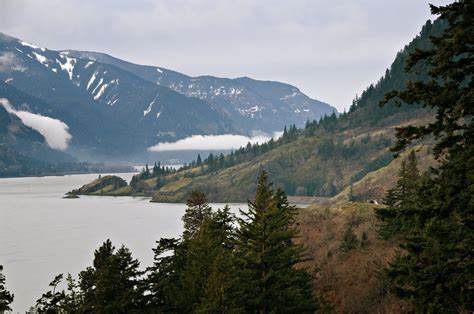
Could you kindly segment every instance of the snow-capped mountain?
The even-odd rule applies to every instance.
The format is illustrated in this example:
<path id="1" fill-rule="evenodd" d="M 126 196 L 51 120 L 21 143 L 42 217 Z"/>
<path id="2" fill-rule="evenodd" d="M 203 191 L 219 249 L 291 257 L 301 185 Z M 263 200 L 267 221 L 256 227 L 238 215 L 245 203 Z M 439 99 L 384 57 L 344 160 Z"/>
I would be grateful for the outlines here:
<path id="1" fill-rule="evenodd" d="M 55 51 L 33 45 L 0 33 L 0 81 L 5 82 L 0 87 L 0 98 L 7 98 L 14 108 L 59 120 L 67 125 L 72 138 L 67 151 L 80 158 L 92 159 L 100 157 L 120 156 L 124 159 L 144 153 L 147 148 L 160 142 L 173 141 L 195 134 L 248 134 L 253 131 L 273 132 L 281 130 L 284 125 L 294 124 L 301 125 L 307 120 L 317 119 L 324 114 L 331 114 L 335 109 L 327 104 L 311 99 L 293 86 L 276 82 L 259 81 L 248 78 L 229 79 L 204 76 L 194 78 L 171 70 L 157 67 L 136 65 L 101 53 L 70 51 Z"/>
<path id="2" fill-rule="evenodd" d="M 286 125 L 295 124 L 302 127 L 307 120 L 318 119 L 325 114 L 329 115 L 336 111 L 335 108 L 323 102 L 309 98 L 296 87 L 291 85 L 272 81 L 262 81 L 244 77 L 235 79 L 221 78 L 210 76 L 191 77 L 172 70 L 154 66 L 143 66 L 124 61 L 102 53 L 77 51 L 66 51 L 69 55 L 81 58 L 86 58 L 113 65 L 133 73 L 142 78 L 158 85 L 164 86 L 189 97 L 195 97 L 207 101 L 216 108 L 225 112 L 241 128 L 259 130 L 266 132 L 280 131 Z"/>
<path id="3" fill-rule="evenodd" d="M 72 138 L 70 149 L 75 154 L 81 157 L 91 157 L 101 155 L 118 155 L 127 156 L 143 153 L 146 148 L 163 141 L 171 141 L 195 134 L 218 134 L 239 132 L 228 117 L 211 106 L 208 102 L 195 98 L 187 97 L 166 87 L 157 85 L 112 65 L 81 58 L 72 57 L 65 53 L 37 47 L 8 36 L 2 35 L 0 39 L 0 78 L 7 86 L 0 95 L 10 100 L 12 106 L 60 120 L 68 125 Z M 14 101 L 18 92 L 30 97 L 30 101 Z"/>

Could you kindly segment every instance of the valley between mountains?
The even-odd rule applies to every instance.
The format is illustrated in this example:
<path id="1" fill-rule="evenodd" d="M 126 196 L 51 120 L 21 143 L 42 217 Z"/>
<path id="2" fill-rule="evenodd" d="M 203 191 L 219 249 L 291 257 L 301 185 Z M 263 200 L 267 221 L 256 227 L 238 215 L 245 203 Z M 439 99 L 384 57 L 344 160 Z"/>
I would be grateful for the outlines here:
<path id="1" fill-rule="evenodd" d="M 281 138 L 264 143 L 249 144 L 228 154 L 211 154 L 207 156 L 199 156 L 177 171 L 165 168 L 158 164 L 151 164 L 138 175 L 128 184 L 117 178 L 103 177 L 70 193 L 75 194 L 103 195 L 114 196 L 150 196 L 153 202 L 184 202 L 191 191 L 197 190 L 205 192 L 211 202 L 244 202 L 255 193 L 255 184 L 258 173 L 262 169 L 266 170 L 275 187 L 282 188 L 287 194 L 301 198 L 311 197 L 305 201 L 323 199 L 332 201 L 346 199 L 351 188 L 356 200 L 363 201 L 376 200 L 380 203 L 386 190 L 394 184 L 400 161 L 389 149 L 394 143 L 396 128 L 406 125 L 418 125 L 431 122 L 433 112 L 420 106 L 397 105 L 390 103 L 382 107 L 379 104 L 387 92 L 402 85 L 409 80 L 421 77 L 426 74 L 408 74 L 403 70 L 408 54 L 418 48 L 429 46 L 429 37 L 438 34 L 443 28 L 442 22 L 427 23 L 419 35 L 403 49 L 398 54 L 390 67 L 377 83 L 369 86 L 361 95 L 356 97 L 349 111 L 338 115 L 334 113 L 315 120 L 308 120 L 302 128 L 291 125 L 283 131 Z M 430 154 L 431 139 L 426 139 L 415 146 L 419 153 L 421 168 L 426 169 L 435 162 Z"/>

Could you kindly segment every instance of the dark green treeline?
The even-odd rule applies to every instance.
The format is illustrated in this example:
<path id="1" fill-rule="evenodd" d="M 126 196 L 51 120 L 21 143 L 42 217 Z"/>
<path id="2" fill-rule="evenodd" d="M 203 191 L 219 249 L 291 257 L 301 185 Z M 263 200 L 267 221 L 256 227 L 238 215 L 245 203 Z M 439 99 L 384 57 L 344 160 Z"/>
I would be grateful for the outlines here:
<path id="1" fill-rule="evenodd" d="M 36 306 L 38 311 L 44 313 L 80 313 L 85 312 L 106 313 L 313 313 L 320 304 L 313 295 L 312 278 L 305 270 L 296 266 L 307 258 L 305 247 L 294 242 L 297 232 L 295 228 L 296 208 L 290 205 L 282 190 L 273 190 L 266 173 L 262 172 L 259 178 L 255 198 L 248 203 L 250 210 L 241 213 L 242 218 L 235 217 L 227 206 L 214 212 L 209 206 L 204 195 L 199 192 L 193 192 L 188 199 L 186 212 L 183 217 L 184 231 L 181 238 L 161 238 L 153 250 L 155 254 L 154 264 L 145 271 L 140 270 L 139 263 L 124 246 L 116 249 L 108 239 L 95 251 L 93 265 L 80 273 L 77 282 L 70 275 L 66 277 L 67 289 L 59 291 L 58 285 L 62 279 L 61 274 L 50 284 L 51 289 L 39 299 Z"/>
<path id="2" fill-rule="evenodd" d="M 377 214 L 381 221 L 381 235 L 399 241 L 403 253 L 390 265 L 387 271 L 394 291 L 412 304 L 414 313 L 466 313 L 474 311 L 474 51 L 474 0 L 460 0 L 443 7 L 431 6 L 432 12 L 449 24 L 440 36 L 431 38 L 432 48 L 415 50 L 410 56 L 407 63 L 407 71 L 416 72 L 426 66 L 430 69 L 428 77 L 422 80 L 409 81 L 403 91 L 393 91 L 387 94 L 384 103 L 390 102 L 422 105 L 433 109 L 436 113 L 434 121 L 424 125 L 397 128 L 397 142 L 393 150 L 399 152 L 412 142 L 427 136 L 434 136 L 436 143 L 433 151 L 441 166 L 422 175 L 418 173 L 414 151 L 401 165 L 399 180 L 395 188 L 389 191 L 385 201 L 388 207 L 379 209 Z"/>

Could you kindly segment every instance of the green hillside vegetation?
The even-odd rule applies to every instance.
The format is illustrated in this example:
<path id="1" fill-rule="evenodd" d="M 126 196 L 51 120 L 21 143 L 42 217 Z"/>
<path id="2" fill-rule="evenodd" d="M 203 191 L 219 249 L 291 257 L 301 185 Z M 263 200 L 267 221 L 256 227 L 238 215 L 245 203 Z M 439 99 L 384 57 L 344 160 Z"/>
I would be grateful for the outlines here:
<path id="1" fill-rule="evenodd" d="M 156 195 L 176 192 L 189 195 L 186 212 L 183 217 L 184 231 L 180 239 L 161 239 L 156 243 L 154 264 L 144 272 L 139 271 L 139 263 L 124 246 L 116 250 L 108 240 L 95 253 L 93 265 L 79 274 L 78 285 L 68 276 L 68 291 L 55 291 L 62 274 L 51 283 L 52 290 L 44 294 L 36 305 L 41 312 L 96 312 L 255 313 L 440 313 L 470 313 L 474 310 L 474 96 L 474 1 L 460 0 L 443 7 L 430 6 L 433 13 L 450 23 L 438 37 L 431 37 L 432 44 L 410 51 L 406 71 L 416 74 L 421 68 L 427 72 L 384 94 L 382 110 L 403 110 L 383 116 L 372 127 L 351 119 L 368 108 L 357 100 L 350 112 L 339 117 L 330 116 L 317 123 L 308 123 L 304 130 L 290 129 L 275 147 L 258 154 L 259 146 L 243 148 L 243 156 L 255 154 L 251 159 L 225 167 L 226 155 L 216 170 L 214 156 L 203 161 L 199 156 L 195 165 L 159 175 L 146 167 L 133 185 L 156 183 Z M 332 182 L 335 188 L 327 195 L 338 194 L 302 210 L 290 205 L 284 192 L 277 187 L 297 182 L 307 172 L 320 175 L 324 168 L 327 172 L 320 182 Z M 199 187 L 219 190 L 204 190 L 213 197 L 221 193 L 224 199 L 236 190 L 233 185 L 257 191 L 248 203 L 249 210 L 236 219 L 227 206 L 215 212 L 208 206 L 204 193 L 187 189 Z M 383 205 L 356 201 L 369 190 L 376 196 L 378 187 L 390 185 L 383 195 Z M 260 168 L 268 168 L 277 183 L 275 190 L 269 182 L 266 171 Z M 384 159 L 388 153 L 397 153 L 397 160 Z M 284 172 L 289 178 L 279 177 L 275 170 Z M 254 187 L 250 177 L 259 175 Z M 429 24 L 423 30 L 437 29 Z M 361 163 L 351 157 L 365 158 Z M 420 105 L 430 108 L 423 112 Z"/>
<path id="2" fill-rule="evenodd" d="M 389 149 L 394 143 L 396 128 L 405 125 L 415 125 L 429 122 L 432 118 L 432 112 L 420 106 L 398 106 L 392 101 L 382 107 L 378 106 L 385 93 L 402 86 L 412 78 L 426 79 L 427 67 L 422 67 L 422 71 L 416 74 L 408 73 L 403 69 L 410 52 L 432 46 L 428 37 L 439 34 L 446 27 L 444 21 L 438 20 L 433 23 L 427 22 L 418 36 L 397 55 L 394 62 L 381 79 L 374 85 L 369 86 L 360 96 L 356 96 L 349 111 L 338 116 L 334 114 L 322 118 L 318 121 L 308 121 L 304 129 L 298 129 L 294 126 L 285 129 L 282 138 L 261 144 L 250 144 L 224 156 L 211 154 L 203 160 L 200 155 L 196 160 L 176 171 L 162 172 L 144 171 L 132 180 L 130 195 L 145 195 L 152 196 L 152 201 L 161 202 L 183 202 L 187 194 L 193 190 L 204 191 L 211 202 L 243 202 L 255 192 L 256 175 L 260 169 L 265 169 L 276 186 L 282 188 L 291 196 L 334 197 L 352 185 L 362 186 L 358 183 L 371 173 L 389 165 L 393 162 L 393 154 Z M 372 187 L 370 191 L 359 191 L 360 197 L 368 197 L 381 200 L 383 192 L 391 186 L 383 184 L 378 187 Z M 107 195 L 117 195 L 117 191 L 110 191 Z M 429 144 L 431 139 L 425 139 L 423 143 Z"/>

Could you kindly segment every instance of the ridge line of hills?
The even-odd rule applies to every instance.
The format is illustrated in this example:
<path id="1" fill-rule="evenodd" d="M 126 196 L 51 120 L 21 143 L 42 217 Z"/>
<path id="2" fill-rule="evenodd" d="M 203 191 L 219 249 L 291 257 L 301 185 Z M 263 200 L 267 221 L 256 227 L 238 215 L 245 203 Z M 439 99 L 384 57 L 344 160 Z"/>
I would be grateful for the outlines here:
<path id="1" fill-rule="evenodd" d="M 380 108 L 379 103 L 389 90 L 401 88 L 408 80 L 422 78 L 428 69 L 424 69 L 418 74 L 407 74 L 404 69 L 408 54 L 418 48 L 430 47 L 430 36 L 439 34 L 446 27 L 443 21 L 437 20 L 433 23 L 428 21 L 417 36 L 399 52 L 391 66 L 375 85 L 370 85 L 360 96 L 355 98 L 349 111 L 338 116 L 334 114 L 308 123 L 301 129 L 292 126 L 279 140 L 257 145 L 248 145 L 228 155 L 210 156 L 200 161 L 201 157 L 176 172 L 158 168 L 146 170 L 133 178 L 129 185 L 118 188 L 108 185 L 102 185 L 96 180 L 92 185 L 102 187 L 95 190 L 89 184 L 72 193 L 103 195 L 144 195 L 153 196 L 152 201 L 163 202 L 182 202 L 193 189 L 206 193 L 211 202 L 238 202 L 247 200 L 255 191 L 256 176 L 261 168 L 266 169 L 275 186 L 283 188 L 289 195 L 305 197 L 323 197 L 337 200 L 348 195 L 349 187 L 353 187 L 356 199 L 361 200 L 380 199 L 387 188 L 391 187 L 397 170 L 397 163 L 389 149 L 392 144 L 396 127 L 407 124 L 424 123 L 432 118 L 431 112 L 419 106 L 397 106 L 392 103 Z M 422 168 L 426 168 L 434 162 L 429 156 L 430 141 L 427 140 L 417 145 Z"/>

